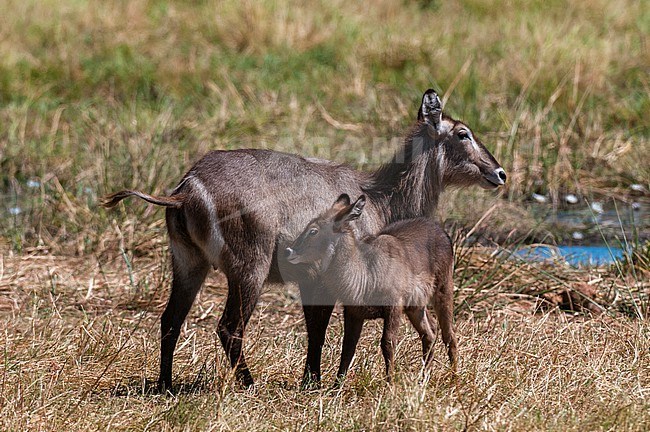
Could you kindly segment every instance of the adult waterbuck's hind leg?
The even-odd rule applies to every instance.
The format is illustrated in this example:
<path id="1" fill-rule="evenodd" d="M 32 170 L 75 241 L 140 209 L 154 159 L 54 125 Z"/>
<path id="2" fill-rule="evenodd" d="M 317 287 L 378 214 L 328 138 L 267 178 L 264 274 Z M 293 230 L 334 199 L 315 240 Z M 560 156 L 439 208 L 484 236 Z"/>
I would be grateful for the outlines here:
<path id="1" fill-rule="evenodd" d="M 197 247 L 181 240 L 171 239 L 171 247 L 173 279 L 170 296 L 165 310 L 161 317 L 161 339 L 160 372 L 158 383 L 158 389 L 162 392 L 172 389 L 172 368 L 174 351 L 180 332 L 181 327 L 211 266 Z"/>
<path id="2" fill-rule="evenodd" d="M 242 273 L 236 275 L 234 269 L 228 272 L 228 295 L 224 311 L 218 326 L 218 334 L 223 347 L 235 372 L 236 379 L 245 387 L 249 387 L 255 384 L 242 352 L 242 345 L 245 329 L 259 299 L 265 275 L 260 276 L 260 270 L 249 267 L 240 269 Z"/>
<path id="3" fill-rule="evenodd" d="M 223 314 L 219 322 L 218 329 L 219 337 L 239 382 L 246 387 L 252 386 L 254 382 L 242 351 L 242 344 L 246 327 L 259 299 L 263 284 L 269 273 L 274 246 L 272 236 L 258 236 L 253 239 L 243 239 L 246 241 L 231 241 L 226 237 L 226 247 L 222 255 L 224 271 L 228 280 L 228 294 Z M 252 226 L 255 222 L 252 216 L 244 215 L 240 221 L 243 225 L 239 232 L 260 233 L 259 229 Z M 223 232 L 229 232 L 227 227 Z"/>

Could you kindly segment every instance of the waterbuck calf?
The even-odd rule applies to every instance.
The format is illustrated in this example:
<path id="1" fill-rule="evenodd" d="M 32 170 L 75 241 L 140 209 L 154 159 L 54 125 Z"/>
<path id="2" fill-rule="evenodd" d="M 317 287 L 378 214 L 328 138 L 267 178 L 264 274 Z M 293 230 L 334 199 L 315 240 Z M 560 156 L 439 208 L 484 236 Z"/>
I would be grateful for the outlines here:
<path id="1" fill-rule="evenodd" d="M 457 345 L 453 324 L 453 251 L 451 241 L 439 225 L 427 218 L 408 219 L 390 224 L 377 233 L 360 239 L 352 222 L 360 218 L 366 202 L 364 194 L 351 205 L 349 196 L 343 193 L 330 209 L 310 222 L 296 240 L 285 251 L 288 262 L 313 264 L 325 290 L 344 305 L 344 337 L 338 379 L 343 379 L 353 358 L 361 332 L 364 320 L 382 318 L 384 322 L 381 347 L 385 362 L 387 378 L 391 380 L 394 352 L 401 313 L 405 313 L 421 338 L 425 368 L 431 363 L 434 338 L 434 323 L 426 306 L 431 302 L 440 325 L 443 341 L 447 348 L 449 359 L 454 370 L 457 362 Z"/>
<path id="2" fill-rule="evenodd" d="M 257 303 L 264 282 L 298 280 L 308 336 L 308 348 L 303 380 L 305 384 L 319 381 L 321 353 L 327 327 L 335 301 L 320 288 L 322 282 L 316 277 L 295 277 L 303 272 L 300 265 L 291 265 L 277 257 L 313 217 L 325 211 L 340 194 L 367 195 L 365 217 L 355 225 L 360 233 L 373 233 L 389 223 L 408 218 L 430 216 L 435 210 L 440 195 L 445 187 L 478 185 L 493 190 L 506 182 L 505 172 L 468 126 L 443 114 L 440 100 L 434 90 L 427 90 L 423 96 L 416 123 L 392 160 L 374 172 L 360 172 L 346 165 L 267 150 L 212 151 L 199 160 L 185 175 L 169 197 L 158 197 L 131 190 L 120 191 L 105 198 L 104 206 L 112 207 L 127 196 L 136 196 L 149 202 L 166 207 L 166 221 L 170 242 L 173 278 L 169 300 L 161 319 L 161 345 L 159 389 L 171 389 L 173 355 L 181 327 L 209 270 L 214 267 L 224 272 L 228 280 L 228 294 L 223 314 L 218 325 L 219 337 L 239 380 L 248 387 L 254 383 L 242 352 L 242 344 L 246 326 Z"/>

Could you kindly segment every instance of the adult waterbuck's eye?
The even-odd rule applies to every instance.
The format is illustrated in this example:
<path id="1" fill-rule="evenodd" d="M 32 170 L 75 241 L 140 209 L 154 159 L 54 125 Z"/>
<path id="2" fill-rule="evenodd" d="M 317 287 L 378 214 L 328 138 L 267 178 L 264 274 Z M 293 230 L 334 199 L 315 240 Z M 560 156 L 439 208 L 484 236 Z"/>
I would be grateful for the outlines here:
<path id="1" fill-rule="evenodd" d="M 465 130 L 460 130 L 457 135 L 460 140 L 466 140 L 470 138 L 469 133 Z"/>
<path id="2" fill-rule="evenodd" d="M 308 233 L 309 236 L 313 236 L 317 234 L 318 233 L 318 229 L 316 228 L 311 228 Z"/>

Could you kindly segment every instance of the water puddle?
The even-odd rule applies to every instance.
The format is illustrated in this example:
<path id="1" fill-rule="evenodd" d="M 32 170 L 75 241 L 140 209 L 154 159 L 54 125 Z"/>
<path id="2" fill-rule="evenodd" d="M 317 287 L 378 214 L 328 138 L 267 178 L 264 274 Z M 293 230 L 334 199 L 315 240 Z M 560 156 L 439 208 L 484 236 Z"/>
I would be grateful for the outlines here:
<path id="1" fill-rule="evenodd" d="M 625 252 L 623 248 L 617 247 L 610 247 L 606 245 L 586 246 L 562 246 L 535 245 L 531 246 L 526 246 L 517 250 L 514 255 L 528 261 L 539 262 L 547 261 L 552 262 L 562 261 L 574 267 L 595 266 L 609 265 L 623 258 Z"/>
<path id="2" fill-rule="evenodd" d="M 575 267 L 610 265 L 623 258 L 626 251 L 630 251 L 635 244 L 641 244 L 650 239 L 650 204 L 646 197 L 637 197 L 636 200 L 621 201 L 612 199 L 605 201 L 594 201 L 590 202 L 573 200 L 556 210 L 550 204 L 538 203 L 532 205 L 531 210 L 538 220 L 542 220 L 553 235 L 554 241 L 560 245 L 527 245 L 518 249 L 514 255 L 529 261 L 539 262 L 546 261 L 552 262 L 561 261 Z"/>

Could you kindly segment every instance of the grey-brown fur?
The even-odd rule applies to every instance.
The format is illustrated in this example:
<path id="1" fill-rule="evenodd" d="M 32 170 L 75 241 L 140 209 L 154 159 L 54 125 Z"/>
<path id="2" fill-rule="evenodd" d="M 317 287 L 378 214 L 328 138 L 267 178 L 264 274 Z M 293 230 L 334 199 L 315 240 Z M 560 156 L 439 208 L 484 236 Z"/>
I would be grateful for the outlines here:
<path id="1" fill-rule="evenodd" d="M 341 193 L 352 196 L 367 195 L 368 201 L 363 218 L 355 225 L 360 233 L 374 233 L 387 224 L 407 218 L 430 216 L 435 210 L 439 196 L 446 187 L 476 184 L 492 190 L 505 182 L 505 172 L 479 141 L 463 139 L 459 134 L 469 128 L 434 109 L 420 116 L 392 161 L 373 172 L 360 172 L 346 165 L 267 150 L 214 151 L 207 154 L 190 169 L 169 197 L 156 197 L 133 191 L 118 192 L 106 198 L 107 205 L 112 206 L 130 194 L 166 206 L 166 221 L 170 239 L 173 279 L 169 301 L 161 319 L 161 366 L 159 384 L 160 389 L 171 389 L 173 353 L 182 324 L 209 270 L 214 267 L 223 271 L 228 279 L 228 294 L 225 308 L 218 327 L 218 334 L 238 378 L 245 385 L 252 385 L 253 380 L 242 353 L 242 343 L 245 328 L 258 300 L 264 281 L 298 280 L 308 334 L 308 351 L 303 378 L 305 383 L 320 381 L 321 352 L 334 303 L 320 288 L 321 282 L 298 266 L 292 266 L 277 257 L 277 250 L 283 250 L 312 218 L 326 210 Z M 439 107 L 441 102 L 432 90 L 427 90 L 422 102 Z"/>
<path id="2" fill-rule="evenodd" d="M 391 379 L 393 360 L 401 314 L 405 313 L 421 337 L 425 367 L 431 363 L 434 338 L 434 322 L 427 308 L 427 304 L 432 304 L 440 325 L 443 341 L 447 348 L 449 359 L 454 370 L 457 362 L 457 344 L 453 324 L 453 251 L 451 241 L 439 225 L 427 218 L 417 218 L 395 222 L 382 229 L 378 234 L 359 238 L 354 229 L 355 222 L 361 215 L 366 201 L 364 195 L 351 205 L 348 195 L 342 195 L 328 211 L 311 221 L 286 251 L 287 258 L 291 263 L 313 264 L 325 290 L 344 305 L 344 337 L 338 379 L 344 378 L 352 360 L 361 332 L 364 320 L 380 318 L 384 320 L 381 348 L 385 360 L 387 379 Z"/>

